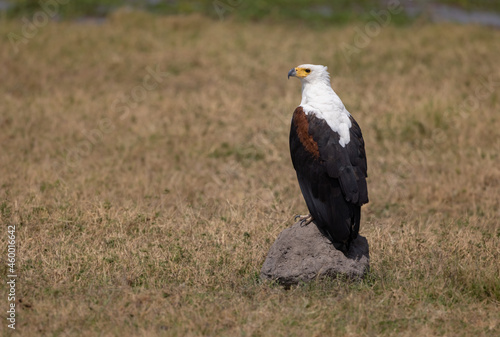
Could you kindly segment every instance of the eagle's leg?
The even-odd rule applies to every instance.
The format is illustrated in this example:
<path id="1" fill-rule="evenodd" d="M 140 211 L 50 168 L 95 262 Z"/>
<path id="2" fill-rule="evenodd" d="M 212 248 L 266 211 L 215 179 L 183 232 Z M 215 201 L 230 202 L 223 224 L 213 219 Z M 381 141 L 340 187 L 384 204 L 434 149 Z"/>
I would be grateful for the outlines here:
<path id="1" fill-rule="evenodd" d="M 294 219 L 296 222 L 298 218 L 299 222 L 300 220 L 300 225 L 302 226 L 306 226 L 312 222 L 314 220 L 311 214 L 307 214 L 309 215 L 296 215 Z"/>

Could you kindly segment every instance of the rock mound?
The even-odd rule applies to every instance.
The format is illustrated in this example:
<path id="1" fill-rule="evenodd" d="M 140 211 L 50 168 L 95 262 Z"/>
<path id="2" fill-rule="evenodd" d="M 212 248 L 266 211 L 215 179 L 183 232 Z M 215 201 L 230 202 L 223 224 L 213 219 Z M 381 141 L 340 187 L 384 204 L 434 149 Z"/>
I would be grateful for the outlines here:
<path id="1" fill-rule="evenodd" d="M 365 237 L 360 236 L 352 242 L 347 256 L 335 248 L 329 240 L 321 234 L 314 223 L 304 226 L 297 222 L 293 226 L 282 231 L 272 246 L 264 263 L 261 272 L 261 279 L 275 280 L 284 285 L 292 285 L 301 281 L 306 282 L 323 277 L 336 277 L 340 276 L 352 279 L 362 279 L 369 269 L 369 246 Z"/>

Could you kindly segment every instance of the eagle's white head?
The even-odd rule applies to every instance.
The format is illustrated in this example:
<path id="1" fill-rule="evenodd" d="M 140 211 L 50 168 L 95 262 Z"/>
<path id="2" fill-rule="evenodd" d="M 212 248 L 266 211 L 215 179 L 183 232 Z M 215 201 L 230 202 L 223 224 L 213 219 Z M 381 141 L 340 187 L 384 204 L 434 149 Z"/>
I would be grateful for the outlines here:
<path id="1" fill-rule="evenodd" d="M 288 78 L 292 76 L 300 79 L 302 84 L 302 99 L 300 105 L 306 114 L 313 114 L 317 117 L 326 121 L 333 131 L 339 133 L 340 137 L 339 143 L 342 147 L 349 143 L 350 137 L 349 128 L 351 127 L 350 114 L 345 108 L 342 102 L 331 86 L 329 74 L 326 66 L 308 64 L 304 64 L 291 69 L 288 73 Z"/>
<path id="2" fill-rule="evenodd" d="M 330 79 L 328 71 L 326 66 L 321 65 L 303 64 L 291 69 L 288 73 L 288 78 L 292 77 L 296 77 L 300 79 L 303 84 L 308 83 L 326 83 L 330 84 Z"/>

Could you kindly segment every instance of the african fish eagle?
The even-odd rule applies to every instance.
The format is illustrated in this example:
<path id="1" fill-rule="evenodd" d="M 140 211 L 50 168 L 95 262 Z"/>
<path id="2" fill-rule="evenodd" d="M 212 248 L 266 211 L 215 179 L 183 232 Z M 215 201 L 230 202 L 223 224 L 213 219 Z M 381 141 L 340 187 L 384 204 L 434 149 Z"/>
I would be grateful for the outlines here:
<path id="1" fill-rule="evenodd" d="M 302 193 L 310 214 L 303 216 L 298 216 L 303 224 L 315 223 L 322 234 L 326 236 L 337 249 L 347 253 L 350 244 L 358 235 L 360 224 L 361 206 L 368 202 L 367 181 L 367 164 L 363 139 L 360 127 L 344 106 L 341 100 L 331 87 L 329 74 L 326 66 L 306 64 L 290 69 L 288 79 L 292 76 L 300 79 L 302 83 L 302 102 L 295 110 L 292 118 L 289 142 L 292 161 Z"/>

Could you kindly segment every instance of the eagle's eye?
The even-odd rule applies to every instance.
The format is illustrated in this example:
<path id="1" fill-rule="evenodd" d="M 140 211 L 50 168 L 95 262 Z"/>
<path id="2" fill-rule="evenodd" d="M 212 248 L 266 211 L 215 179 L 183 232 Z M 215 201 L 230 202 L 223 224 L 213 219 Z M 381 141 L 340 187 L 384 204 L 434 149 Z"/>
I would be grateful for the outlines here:
<path id="1" fill-rule="evenodd" d="M 312 71 L 310 69 L 306 69 L 305 71 L 306 73 L 310 73 Z"/>

